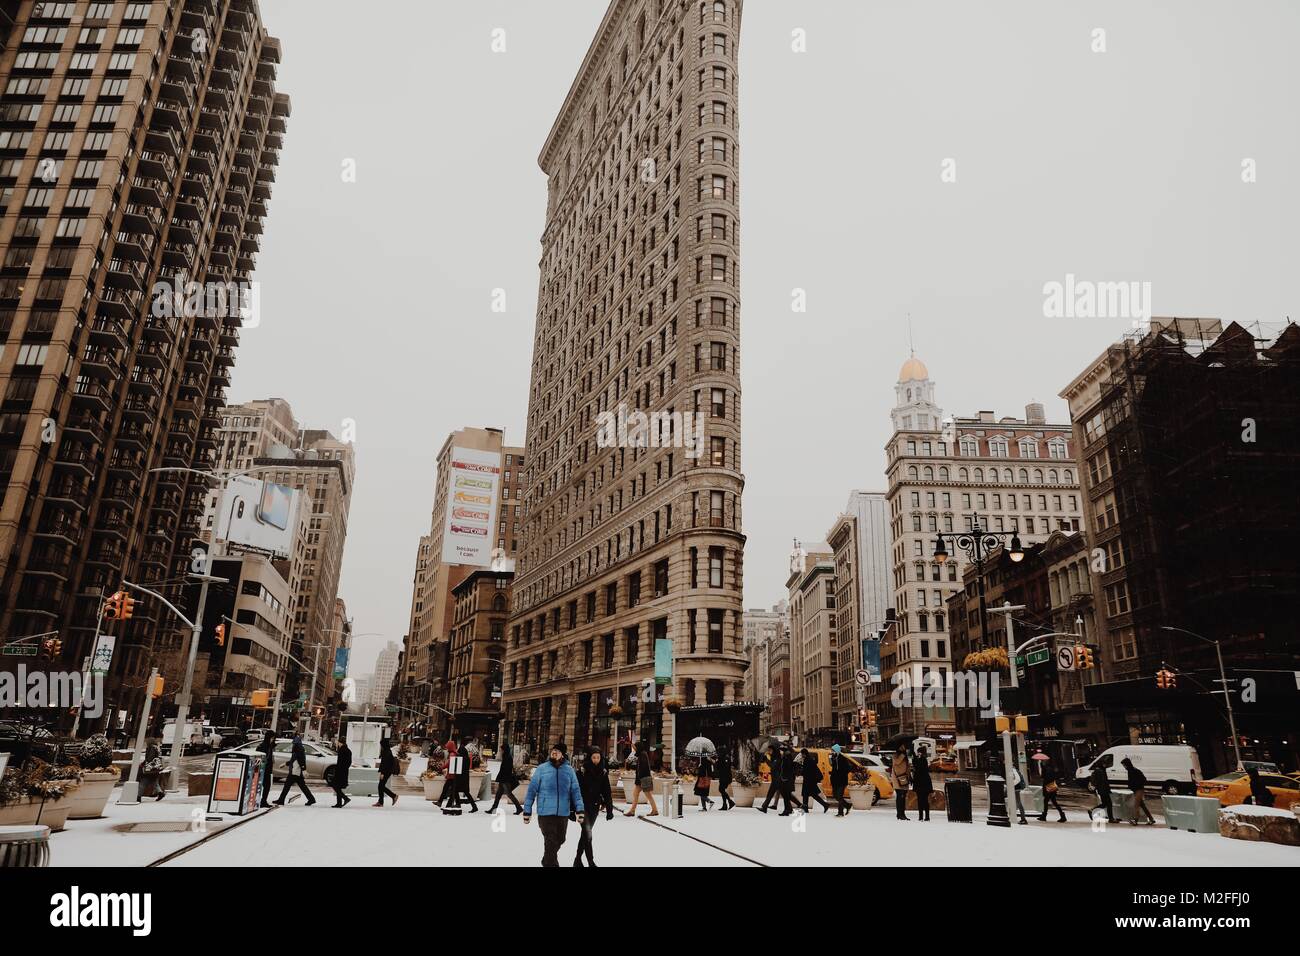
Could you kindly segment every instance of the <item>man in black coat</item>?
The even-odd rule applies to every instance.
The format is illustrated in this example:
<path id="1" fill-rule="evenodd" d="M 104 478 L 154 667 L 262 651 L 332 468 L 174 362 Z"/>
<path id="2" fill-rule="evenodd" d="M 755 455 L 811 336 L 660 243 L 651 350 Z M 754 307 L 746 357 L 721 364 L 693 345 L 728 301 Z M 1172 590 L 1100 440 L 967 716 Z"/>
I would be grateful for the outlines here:
<path id="1" fill-rule="evenodd" d="M 263 769 L 262 790 L 260 806 L 264 808 L 269 808 L 269 794 L 273 773 L 273 757 L 275 749 L 275 736 L 274 731 L 268 728 L 258 749 L 264 756 Z"/>
<path id="2" fill-rule="evenodd" d="M 1138 825 L 1138 814 L 1139 808 L 1145 815 L 1149 825 L 1155 825 L 1155 820 L 1145 801 L 1145 788 L 1147 784 L 1147 779 L 1144 773 L 1132 763 L 1131 758 L 1124 758 L 1121 762 L 1126 771 L 1127 785 L 1133 795 L 1133 819 L 1129 822 L 1133 825 Z"/>
<path id="3" fill-rule="evenodd" d="M 338 743 L 337 758 L 331 783 L 332 788 L 336 795 L 336 803 L 332 806 L 339 809 L 350 803 L 350 798 L 346 792 L 349 782 L 348 776 L 352 760 L 352 754 L 345 740 L 340 739 Z"/>
<path id="4" fill-rule="evenodd" d="M 781 755 L 782 773 L 781 783 L 782 787 L 782 796 L 785 802 L 785 809 L 781 815 L 788 815 L 792 812 L 791 805 L 804 810 L 804 805 L 794 794 L 797 771 L 794 749 L 787 743 L 782 749 Z"/>
<path id="5" fill-rule="evenodd" d="M 768 747 L 766 761 L 769 767 L 770 777 L 770 785 L 762 806 L 758 808 L 760 812 L 765 813 L 773 802 L 778 802 L 783 798 L 785 802 L 785 813 L 790 812 L 789 794 L 783 786 L 782 779 L 784 764 L 780 750 L 776 743 Z"/>
<path id="6" fill-rule="evenodd" d="M 852 807 L 845 795 L 845 791 L 849 778 L 849 760 L 842 754 L 840 744 L 834 744 L 831 749 L 829 760 L 830 764 L 830 778 L 832 793 L 837 802 L 837 817 L 846 816 Z"/>
<path id="7" fill-rule="evenodd" d="M 1111 791 L 1108 776 L 1105 768 L 1099 766 L 1094 768 L 1090 775 L 1090 780 L 1099 800 L 1098 805 L 1089 812 L 1090 819 L 1096 810 L 1104 807 L 1108 823 L 1115 823 L 1111 801 Z"/>
<path id="8" fill-rule="evenodd" d="M 291 757 L 286 767 L 286 777 L 280 798 L 274 803 L 278 806 L 284 805 L 292 785 L 296 782 L 306 799 L 306 805 L 311 806 L 315 804 L 315 799 L 305 781 L 305 777 L 307 769 L 305 750 L 302 740 L 301 735 L 295 734 L 292 745 Z"/>

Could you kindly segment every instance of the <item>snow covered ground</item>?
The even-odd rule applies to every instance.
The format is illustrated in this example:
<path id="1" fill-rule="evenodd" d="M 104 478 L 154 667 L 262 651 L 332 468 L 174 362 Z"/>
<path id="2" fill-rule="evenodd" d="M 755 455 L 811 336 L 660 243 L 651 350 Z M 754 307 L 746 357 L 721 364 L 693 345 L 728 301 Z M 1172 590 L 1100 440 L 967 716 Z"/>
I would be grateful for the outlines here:
<path id="1" fill-rule="evenodd" d="M 596 860 L 601 866 L 737 866 L 754 865 L 841 866 L 870 865 L 886 858 L 896 865 L 1179 866 L 1294 866 L 1300 859 L 1296 848 L 1121 823 L 1095 831 L 1082 812 L 1070 812 L 1067 824 L 1038 823 L 1006 829 L 985 826 L 981 815 L 974 824 L 948 823 L 943 813 L 935 812 L 931 823 L 895 821 L 891 808 L 880 807 L 839 820 L 832 814 L 782 818 L 748 809 L 703 813 L 689 807 L 683 820 L 654 819 L 659 825 L 615 815 L 614 820 L 599 819 L 596 829 Z M 343 810 L 334 810 L 320 791 L 315 808 L 296 802 L 209 841 L 169 862 L 166 866 L 345 866 L 386 865 L 537 866 L 543 844 L 535 822 L 527 826 L 515 815 L 493 817 L 484 812 L 448 818 L 416 793 L 403 794 L 397 807 L 374 808 L 362 797 Z M 562 865 L 571 865 L 578 838 L 578 826 L 570 824 L 568 841 L 561 851 Z"/>

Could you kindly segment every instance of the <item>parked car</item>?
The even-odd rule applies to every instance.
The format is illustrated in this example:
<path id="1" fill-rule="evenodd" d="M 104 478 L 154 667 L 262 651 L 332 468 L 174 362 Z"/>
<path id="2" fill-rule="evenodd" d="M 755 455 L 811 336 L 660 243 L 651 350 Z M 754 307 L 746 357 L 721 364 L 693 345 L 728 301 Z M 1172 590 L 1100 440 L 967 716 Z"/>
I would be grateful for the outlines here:
<path id="1" fill-rule="evenodd" d="M 929 762 L 929 766 L 932 771 L 948 773 L 954 773 L 958 771 L 957 761 L 954 755 L 947 753 L 941 753 Z"/>
<path id="2" fill-rule="evenodd" d="M 1276 762 L 1268 761 L 1244 760 L 1241 762 L 1244 769 L 1254 768 L 1260 773 L 1282 774 L 1281 768 Z"/>
<path id="3" fill-rule="evenodd" d="M 213 728 L 208 740 L 209 747 L 214 750 L 219 750 L 240 745 L 248 740 L 243 732 L 239 727 L 227 726 Z"/>
<path id="4" fill-rule="evenodd" d="M 304 741 L 303 745 L 307 760 L 307 778 L 323 780 L 328 784 L 332 780 L 337 754 L 333 749 L 315 741 Z M 272 777 L 282 779 L 285 775 L 285 770 L 292 752 L 292 738 L 278 738 L 275 743 L 275 749 L 272 766 Z M 222 752 L 244 753 L 260 755 L 260 741 L 251 741 L 236 748 L 232 748 Z"/>
<path id="5" fill-rule="evenodd" d="M 1091 762 L 1081 765 L 1076 772 L 1076 778 L 1084 784 L 1095 769 L 1102 768 L 1113 785 L 1121 786 L 1126 783 L 1127 772 L 1122 762 L 1126 757 L 1145 774 L 1149 786 L 1157 788 L 1166 793 L 1194 794 L 1198 783 L 1203 780 L 1199 758 L 1194 748 L 1186 745 L 1120 745 L 1107 748 Z"/>
<path id="6" fill-rule="evenodd" d="M 1197 796 L 1217 798 L 1224 807 L 1243 804 L 1251 794 L 1249 775 L 1242 771 L 1233 771 L 1197 784 Z M 1285 810 L 1300 804 L 1300 780 L 1294 775 L 1261 772 L 1259 776 L 1274 798 L 1274 807 Z"/>

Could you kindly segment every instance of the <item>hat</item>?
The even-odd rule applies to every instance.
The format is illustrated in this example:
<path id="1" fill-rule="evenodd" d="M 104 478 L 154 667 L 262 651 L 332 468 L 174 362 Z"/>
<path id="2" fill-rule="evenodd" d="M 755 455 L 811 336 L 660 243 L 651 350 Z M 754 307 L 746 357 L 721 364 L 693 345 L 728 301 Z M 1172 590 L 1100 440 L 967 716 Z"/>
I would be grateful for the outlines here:
<path id="1" fill-rule="evenodd" d="M 558 750 L 563 756 L 567 757 L 568 753 L 566 744 L 563 740 L 559 740 L 552 745 L 551 750 Z"/>
<path id="2" fill-rule="evenodd" d="M 841 753 L 841 746 L 838 744 L 832 744 L 831 750 L 836 753 Z"/>

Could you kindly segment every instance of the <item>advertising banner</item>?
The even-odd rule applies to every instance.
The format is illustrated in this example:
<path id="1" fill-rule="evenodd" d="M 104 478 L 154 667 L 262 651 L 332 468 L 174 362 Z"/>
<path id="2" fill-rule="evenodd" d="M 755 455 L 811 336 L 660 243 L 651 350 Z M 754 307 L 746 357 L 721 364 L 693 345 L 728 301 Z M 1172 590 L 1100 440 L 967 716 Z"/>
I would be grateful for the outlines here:
<path id="1" fill-rule="evenodd" d="M 96 675 L 107 675 L 110 669 L 116 639 L 115 635 L 99 634 L 90 662 L 90 673 Z"/>
<path id="2" fill-rule="evenodd" d="M 862 669 L 869 673 L 871 683 L 881 682 L 880 647 L 880 640 L 864 637 L 861 641 Z"/>
<path id="3" fill-rule="evenodd" d="M 333 676 L 336 680 L 345 678 L 347 675 L 348 662 L 350 649 L 341 647 L 336 649 Z"/>
<path id="4" fill-rule="evenodd" d="M 658 638 L 655 642 L 655 680 L 657 684 L 664 684 L 671 683 L 673 679 L 673 641 L 669 638 Z"/>
<path id="5" fill-rule="evenodd" d="M 214 534 L 228 543 L 282 558 L 290 558 L 297 524 L 298 492 L 289 487 L 245 476 L 230 478 L 217 511 Z"/>
<path id="6" fill-rule="evenodd" d="M 502 467 L 501 454 L 453 446 L 450 456 L 448 495 L 443 533 L 442 561 L 448 564 L 487 567 L 491 565 L 491 554 L 494 547 Z"/>

